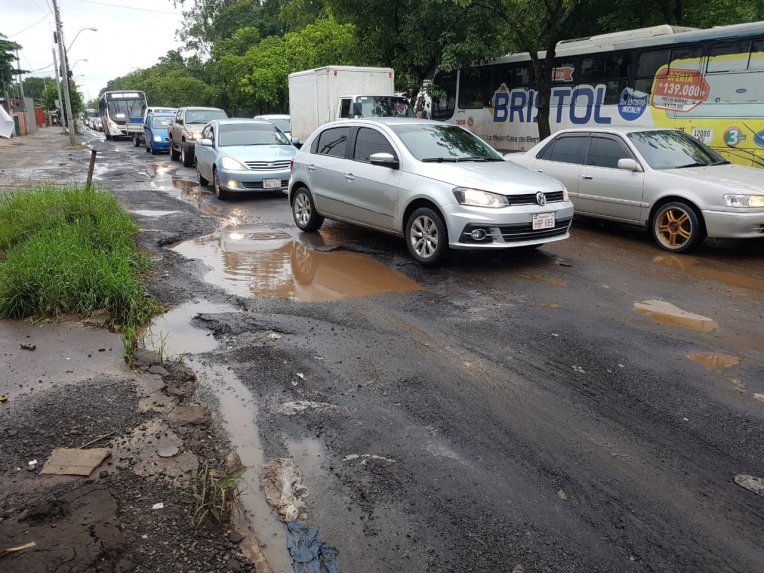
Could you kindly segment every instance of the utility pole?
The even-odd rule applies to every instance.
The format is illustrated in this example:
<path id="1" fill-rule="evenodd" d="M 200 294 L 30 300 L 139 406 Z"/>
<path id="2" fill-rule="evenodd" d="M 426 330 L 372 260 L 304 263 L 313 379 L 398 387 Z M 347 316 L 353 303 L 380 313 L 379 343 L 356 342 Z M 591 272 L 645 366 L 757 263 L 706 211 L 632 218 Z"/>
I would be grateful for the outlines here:
<path id="1" fill-rule="evenodd" d="M 59 79 L 59 71 L 58 63 L 56 55 L 56 49 L 52 48 L 53 57 L 54 65 L 54 75 L 57 89 L 58 97 L 58 108 L 60 115 L 59 119 L 61 122 L 63 133 L 67 133 L 66 132 L 65 122 L 63 120 L 63 108 L 61 94 L 61 87 Z"/>
<path id="2" fill-rule="evenodd" d="M 18 77 L 20 94 L 22 107 L 22 112 L 26 112 L 25 99 L 24 95 L 23 82 L 23 75 L 21 71 L 19 56 L 19 51 L 17 48 L 16 52 L 17 60 L 17 68 L 19 71 Z M 26 116 L 25 119 L 26 122 Z"/>
<path id="3" fill-rule="evenodd" d="M 53 3 L 57 34 L 56 33 L 59 49 L 59 53 L 61 60 L 61 66 L 63 71 L 64 93 L 70 140 L 72 146 L 76 145 L 76 130 L 75 119 L 72 111 L 70 91 L 68 65 L 64 40 L 63 35 L 63 30 L 57 0 L 52 0 Z"/>

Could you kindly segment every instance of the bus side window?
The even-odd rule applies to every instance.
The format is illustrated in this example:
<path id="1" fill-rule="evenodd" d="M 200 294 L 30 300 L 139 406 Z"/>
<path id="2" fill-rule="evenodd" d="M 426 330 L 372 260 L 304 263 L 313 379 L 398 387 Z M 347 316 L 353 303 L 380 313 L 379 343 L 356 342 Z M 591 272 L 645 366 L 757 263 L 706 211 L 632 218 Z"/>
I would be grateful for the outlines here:
<path id="1" fill-rule="evenodd" d="M 697 45 L 699 46 L 692 46 L 675 49 L 671 51 L 670 69 L 676 69 L 700 71 L 703 54 L 703 46 Z"/>
<path id="2" fill-rule="evenodd" d="M 669 63 L 670 50 L 658 50 L 643 52 L 639 55 L 637 65 L 635 87 L 636 91 L 649 94 L 651 91 L 655 75 L 660 68 Z"/>
<path id="3" fill-rule="evenodd" d="M 477 67 L 475 68 L 462 68 L 460 78 L 459 98 L 458 104 L 461 109 L 481 109 L 487 106 L 491 99 L 492 91 L 490 83 L 491 79 L 491 73 L 489 68 L 485 67 Z"/>
<path id="4" fill-rule="evenodd" d="M 605 76 L 607 80 L 605 83 L 606 88 L 604 104 L 617 104 L 620 99 L 620 95 L 625 88 L 631 85 L 632 67 L 633 59 L 631 53 L 611 54 L 607 59 Z"/>
<path id="5" fill-rule="evenodd" d="M 707 73 L 732 72 L 742 71 L 747 69 L 750 49 L 750 43 L 746 41 L 735 41 L 711 45 L 709 52 L 709 56 L 707 68 Z"/>
<path id="6" fill-rule="evenodd" d="M 522 63 L 513 65 L 510 69 L 510 74 L 508 86 L 511 89 L 526 87 L 530 86 L 532 74 L 532 68 L 530 63 Z"/>

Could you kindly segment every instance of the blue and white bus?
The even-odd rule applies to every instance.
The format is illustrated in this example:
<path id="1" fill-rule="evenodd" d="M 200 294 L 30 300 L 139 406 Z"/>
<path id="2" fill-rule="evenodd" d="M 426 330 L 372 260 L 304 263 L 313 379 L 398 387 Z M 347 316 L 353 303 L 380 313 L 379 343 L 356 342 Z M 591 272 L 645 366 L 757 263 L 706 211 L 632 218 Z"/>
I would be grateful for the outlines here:
<path id="1" fill-rule="evenodd" d="M 557 44 L 550 102 L 550 124 L 552 131 L 565 128 L 598 125 L 660 126 L 681 129 L 712 147 L 734 163 L 764 168 L 764 21 L 707 29 L 679 28 L 666 25 L 561 42 Z M 534 87 L 532 67 L 528 53 L 508 55 L 488 63 L 435 74 L 434 85 L 446 95 L 432 103 L 431 118 L 465 126 L 501 151 L 525 151 L 538 142 L 537 116 L 538 96 Z"/>
<path id="2" fill-rule="evenodd" d="M 146 97 L 143 91 L 127 90 L 120 91 L 106 91 L 99 97 L 99 114 L 102 120 L 102 127 L 107 140 L 111 140 L 118 137 L 129 137 L 127 125 L 132 121 L 143 124 L 143 112 L 147 105 Z"/>

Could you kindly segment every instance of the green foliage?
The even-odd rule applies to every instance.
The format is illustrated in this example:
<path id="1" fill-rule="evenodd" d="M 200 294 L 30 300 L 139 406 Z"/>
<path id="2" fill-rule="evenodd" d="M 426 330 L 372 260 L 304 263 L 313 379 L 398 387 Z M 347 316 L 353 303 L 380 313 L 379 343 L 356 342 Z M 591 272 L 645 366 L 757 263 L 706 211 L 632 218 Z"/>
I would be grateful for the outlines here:
<path id="1" fill-rule="evenodd" d="M 15 74 L 23 73 L 23 70 L 19 70 L 16 65 L 16 51 L 22 48 L 18 43 L 10 41 L 2 34 L 0 34 L 0 93 L 8 90 L 13 83 Z"/>
<path id="2" fill-rule="evenodd" d="M 42 96 L 42 106 L 45 110 L 50 111 L 56 110 L 58 107 L 58 91 L 55 83 L 47 84 L 44 90 Z M 63 93 L 62 96 L 63 99 Z"/>
<path id="3" fill-rule="evenodd" d="M 55 80 L 50 77 L 27 77 L 23 79 L 23 88 L 26 97 L 31 97 L 37 102 L 41 101 L 43 97 L 43 93 L 47 85 L 51 84 L 55 86 Z"/>
<path id="4" fill-rule="evenodd" d="M 58 109 L 58 90 L 54 81 L 50 81 L 45 87 L 41 97 L 41 104 L 44 109 L 51 111 Z M 85 110 L 82 95 L 78 90 L 76 85 L 72 80 L 69 83 L 71 103 L 73 113 L 78 113 Z M 65 106 L 65 96 L 63 91 L 64 87 L 62 83 L 61 90 L 61 103 Z"/>
<path id="5" fill-rule="evenodd" d="M 0 318 L 38 319 L 69 314 L 88 316 L 101 311 L 107 312 L 113 325 L 121 329 L 146 324 L 157 310 L 156 304 L 146 291 L 141 275 L 149 267 L 148 259 L 135 248 L 134 235 L 139 229 L 122 209 L 114 196 L 108 193 L 74 188 L 67 189 L 41 188 L 0 194 Z"/>
<path id="6" fill-rule="evenodd" d="M 297 31 L 302 29 L 318 20 L 325 19 L 330 16 L 324 0 L 282 0 L 281 5 L 280 20 L 286 27 L 288 31 Z"/>

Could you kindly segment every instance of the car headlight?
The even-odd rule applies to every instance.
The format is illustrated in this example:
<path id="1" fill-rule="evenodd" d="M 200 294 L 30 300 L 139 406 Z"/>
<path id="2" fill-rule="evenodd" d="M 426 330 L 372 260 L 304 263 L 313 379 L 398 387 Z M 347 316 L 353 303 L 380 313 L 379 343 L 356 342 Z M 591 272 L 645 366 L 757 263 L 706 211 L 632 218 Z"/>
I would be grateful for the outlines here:
<path id="1" fill-rule="evenodd" d="M 154 135 L 153 137 L 153 141 L 157 142 L 161 142 L 162 141 L 162 137 L 158 135 Z"/>
<path id="2" fill-rule="evenodd" d="M 242 170 L 246 170 L 246 168 L 243 164 L 236 160 L 230 157 L 222 157 L 221 165 L 223 169 Z"/>
<path id="3" fill-rule="evenodd" d="M 563 185 L 563 201 L 569 201 L 569 193 L 566 187 L 566 186 Z"/>
<path id="4" fill-rule="evenodd" d="M 764 207 L 764 195 L 727 194 L 723 195 L 725 206 L 739 208 L 760 208 Z"/>
<path id="5" fill-rule="evenodd" d="M 507 197 L 503 195 L 470 188 L 457 187 L 452 190 L 457 202 L 463 205 L 494 208 L 508 207 L 509 203 Z"/>

